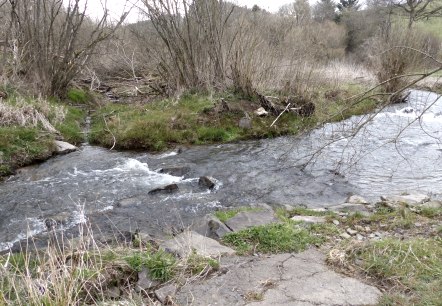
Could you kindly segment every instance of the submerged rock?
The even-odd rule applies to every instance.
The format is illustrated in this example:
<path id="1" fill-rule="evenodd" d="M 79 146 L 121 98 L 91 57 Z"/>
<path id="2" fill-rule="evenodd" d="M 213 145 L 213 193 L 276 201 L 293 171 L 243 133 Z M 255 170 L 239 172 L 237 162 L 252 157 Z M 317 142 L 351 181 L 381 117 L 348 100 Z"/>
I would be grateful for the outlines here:
<path id="1" fill-rule="evenodd" d="M 177 185 L 178 184 L 171 184 L 166 186 L 154 189 L 148 192 L 148 194 L 152 194 L 150 195 L 157 194 L 170 194 L 178 191 L 179 189 Z"/>
<path id="2" fill-rule="evenodd" d="M 165 167 L 160 169 L 158 172 L 161 173 L 169 174 L 169 175 L 181 177 L 186 175 L 191 170 L 189 166 L 171 166 L 169 167 Z"/>

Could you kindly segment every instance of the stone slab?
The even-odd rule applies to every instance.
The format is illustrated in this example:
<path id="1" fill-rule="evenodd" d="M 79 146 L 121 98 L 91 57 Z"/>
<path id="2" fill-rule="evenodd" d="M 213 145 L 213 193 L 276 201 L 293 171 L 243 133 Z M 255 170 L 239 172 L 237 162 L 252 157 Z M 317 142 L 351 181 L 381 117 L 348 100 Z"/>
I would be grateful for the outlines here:
<path id="1" fill-rule="evenodd" d="M 251 211 L 241 212 L 237 214 L 237 215 L 230 219 L 225 222 L 228 228 L 235 232 L 254 226 L 258 226 L 278 222 L 279 220 L 275 217 L 273 212 L 265 209 L 258 211 Z"/>
<path id="2" fill-rule="evenodd" d="M 201 235 L 196 232 L 192 231 L 186 231 L 171 239 L 166 241 L 160 244 L 160 248 L 177 255 L 181 257 L 185 257 L 192 253 L 194 249 L 198 254 L 203 256 L 218 257 L 224 255 L 234 255 L 235 251 L 228 247 L 222 245 L 215 240 Z"/>
<path id="3" fill-rule="evenodd" d="M 325 263 L 325 256 L 317 250 L 311 249 L 299 254 L 280 254 L 267 257 L 240 259 L 238 263 L 231 265 L 226 273 L 208 280 L 183 286 L 176 296 L 177 305 L 227 305 L 254 305 L 258 306 L 297 305 L 322 305 L 326 306 L 339 305 L 376 305 L 382 294 L 377 288 L 367 285 L 356 279 L 341 275 L 329 269 Z M 254 294 L 262 297 L 262 301 L 249 301 L 246 297 Z"/>

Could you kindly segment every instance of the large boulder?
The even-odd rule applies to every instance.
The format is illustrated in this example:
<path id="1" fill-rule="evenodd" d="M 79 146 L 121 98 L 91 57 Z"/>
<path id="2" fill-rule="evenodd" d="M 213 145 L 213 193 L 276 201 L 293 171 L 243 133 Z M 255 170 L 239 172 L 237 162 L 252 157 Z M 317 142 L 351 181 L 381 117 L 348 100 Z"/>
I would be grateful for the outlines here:
<path id="1" fill-rule="evenodd" d="M 201 187 L 210 189 L 210 190 L 214 188 L 215 186 L 215 180 L 212 178 L 205 176 L 203 176 L 199 178 L 198 185 Z"/>

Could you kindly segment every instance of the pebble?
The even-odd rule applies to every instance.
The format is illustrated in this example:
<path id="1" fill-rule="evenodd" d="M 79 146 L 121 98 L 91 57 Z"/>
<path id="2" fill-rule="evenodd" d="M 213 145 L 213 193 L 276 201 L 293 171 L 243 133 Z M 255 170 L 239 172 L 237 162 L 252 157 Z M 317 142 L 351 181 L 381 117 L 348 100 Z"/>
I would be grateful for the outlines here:
<path id="1" fill-rule="evenodd" d="M 372 239 L 376 237 L 376 235 L 372 233 L 371 233 L 367 236 Z"/>
<path id="2" fill-rule="evenodd" d="M 345 233 L 341 233 L 340 236 L 341 237 L 345 239 L 350 239 L 351 237 L 349 234 L 344 232 Z"/>
<path id="3" fill-rule="evenodd" d="M 365 227 L 365 232 L 371 232 L 371 228 L 368 226 Z"/>
<path id="4" fill-rule="evenodd" d="M 334 225 L 338 226 L 340 223 L 338 220 L 334 220 L 332 221 Z"/>
<path id="5" fill-rule="evenodd" d="M 355 225 L 355 230 L 362 232 L 365 231 L 365 228 L 359 225 Z"/>
<path id="6" fill-rule="evenodd" d="M 422 223 L 418 223 L 418 222 L 414 224 L 416 227 L 421 227 L 422 225 Z"/>
<path id="7" fill-rule="evenodd" d="M 384 237 L 382 236 L 384 235 L 379 232 L 375 232 L 374 235 L 380 238 Z"/>
<path id="8" fill-rule="evenodd" d="M 363 235 L 359 234 L 356 235 L 357 240 L 361 241 L 365 239 L 365 237 Z"/>

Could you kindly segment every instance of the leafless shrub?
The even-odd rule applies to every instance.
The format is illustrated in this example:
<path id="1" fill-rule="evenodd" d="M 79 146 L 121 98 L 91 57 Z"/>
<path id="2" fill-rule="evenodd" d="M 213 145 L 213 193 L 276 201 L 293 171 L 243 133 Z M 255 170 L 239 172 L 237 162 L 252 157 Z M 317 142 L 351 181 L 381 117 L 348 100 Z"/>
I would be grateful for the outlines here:
<path id="1" fill-rule="evenodd" d="M 431 61 L 430 57 L 437 54 L 439 51 L 434 43 L 416 30 L 393 28 L 391 33 L 388 38 L 380 37 L 373 39 L 370 43 L 371 47 L 370 52 L 370 66 L 375 71 L 378 81 L 382 84 L 383 90 L 388 93 L 394 94 L 398 90 L 404 86 L 407 81 L 407 76 L 416 71 L 423 70 L 427 64 Z"/>
<path id="2" fill-rule="evenodd" d="M 98 22 L 93 22 L 86 17 L 86 4 L 81 5 L 79 0 L 71 0 L 67 1 L 57 0 L 10 1 L 2 9 L 7 25 L 4 32 L 5 46 L 3 60 L 6 65 L 2 67 L 3 74 L 7 74 L 14 79 L 25 79 L 33 85 L 37 92 L 47 96 L 63 96 L 69 83 L 75 78 L 80 70 L 90 58 L 98 44 L 110 37 L 118 26 L 123 22 L 125 15 L 115 24 L 110 24 L 106 12 Z"/>

